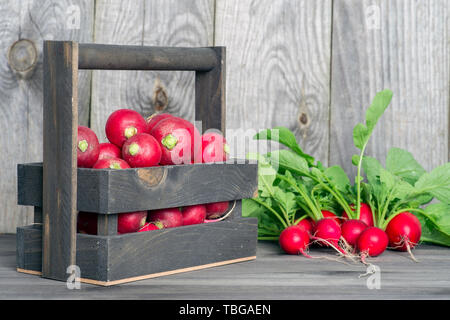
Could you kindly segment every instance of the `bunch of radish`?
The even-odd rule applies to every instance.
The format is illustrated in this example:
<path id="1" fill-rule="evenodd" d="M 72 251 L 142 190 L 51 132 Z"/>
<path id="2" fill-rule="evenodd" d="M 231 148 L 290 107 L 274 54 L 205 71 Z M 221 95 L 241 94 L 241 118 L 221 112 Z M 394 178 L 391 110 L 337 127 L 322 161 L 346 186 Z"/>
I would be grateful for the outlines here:
<path id="1" fill-rule="evenodd" d="M 201 135 L 196 127 L 190 122 L 180 117 L 166 113 L 155 114 L 146 118 L 136 111 L 131 109 L 118 109 L 111 113 L 106 121 L 105 132 L 108 141 L 100 143 L 97 134 L 91 129 L 85 126 L 78 126 L 77 155 L 77 165 L 81 168 L 106 169 L 122 169 L 171 165 L 218 162 L 223 162 L 229 159 L 229 147 L 223 135 L 217 132 L 207 132 Z M 230 205 L 227 201 L 215 203 L 179 208 L 171 208 L 152 211 L 127 212 L 118 214 L 118 233 L 139 232 L 209 222 L 225 213 Z M 78 216 L 78 231 L 82 233 L 97 234 L 97 214 L 80 212 Z"/>

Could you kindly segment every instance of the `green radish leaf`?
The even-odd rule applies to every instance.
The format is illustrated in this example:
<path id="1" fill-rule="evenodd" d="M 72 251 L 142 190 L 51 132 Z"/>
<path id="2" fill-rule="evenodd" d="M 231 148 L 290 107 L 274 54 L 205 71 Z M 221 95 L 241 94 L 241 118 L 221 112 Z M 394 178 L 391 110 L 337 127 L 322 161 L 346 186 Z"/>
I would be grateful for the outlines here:
<path id="1" fill-rule="evenodd" d="M 428 193 L 432 195 L 437 199 L 442 202 L 449 204 L 450 202 L 450 162 L 435 168 L 430 172 L 424 174 L 419 178 L 415 184 L 415 188 L 417 189 L 417 193 Z"/>
<path id="2" fill-rule="evenodd" d="M 273 152 L 272 152 L 267 155 L 273 167 L 277 168 L 281 167 L 287 170 L 289 170 L 299 175 L 309 175 L 309 166 L 307 162 L 304 158 L 293 152 L 289 150 L 278 150 Z"/>
<path id="3" fill-rule="evenodd" d="M 267 129 L 260 132 L 255 135 L 253 139 L 260 140 L 269 140 L 277 142 L 284 145 L 289 148 L 294 152 L 305 159 L 309 165 L 313 166 L 315 159 L 313 157 L 303 152 L 303 151 L 298 144 L 295 136 L 289 129 L 285 127 L 279 126 L 272 129 Z"/>
<path id="4" fill-rule="evenodd" d="M 350 185 L 350 181 L 347 175 L 341 166 L 337 166 L 336 165 L 325 169 L 324 174 L 330 181 L 333 186 L 340 191 L 344 193 L 346 193 Z"/>
<path id="5" fill-rule="evenodd" d="M 377 93 L 371 103 L 370 107 L 367 109 L 366 114 L 365 124 L 358 123 L 354 128 L 353 132 L 353 136 L 354 144 L 358 149 L 363 150 L 369 139 L 379 119 L 382 115 L 390 103 L 392 98 L 393 94 L 391 90 L 386 89 Z"/>
<path id="6" fill-rule="evenodd" d="M 438 225 L 440 230 L 450 235 L 450 204 L 442 203 L 435 203 L 427 206 L 424 211 L 428 216 L 432 218 L 437 225 Z"/>
<path id="7" fill-rule="evenodd" d="M 358 155 L 353 155 L 351 159 L 352 160 L 352 164 L 355 166 L 357 166 L 359 162 L 360 156 Z"/>
<path id="8" fill-rule="evenodd" d="M 296 198 L 295 194 L 291 192 L 287 192 L 282 189 L 278 187 L 274 187 L 274 198 L 285 211 L 289 216 L 293 215 L 298 209 Z"/>
<path id="9" fill-rule="evenodd" d="M 412 185 L 424 174 L 426 173 L 425 169 L 416 161 L 411 153 L 405 150 L 398 148 L 391 148 L 388 152 L 386 159 L 386 169 L 393 174 L 400 177 L 407 182 Z"/>
<path id="10" fill-rule="evenodd" d="M 424 214 L 417 212 L 414 213 L 420 221 L 422 229 L 421 241 L 450 247 L 450 233 L 442 230 L 441 228 L 434 220 L 430 215 L 429 217 L 430 210 L 434 210 L 434 208 L 428 210 L 424 210 L 428 213 Z"/>

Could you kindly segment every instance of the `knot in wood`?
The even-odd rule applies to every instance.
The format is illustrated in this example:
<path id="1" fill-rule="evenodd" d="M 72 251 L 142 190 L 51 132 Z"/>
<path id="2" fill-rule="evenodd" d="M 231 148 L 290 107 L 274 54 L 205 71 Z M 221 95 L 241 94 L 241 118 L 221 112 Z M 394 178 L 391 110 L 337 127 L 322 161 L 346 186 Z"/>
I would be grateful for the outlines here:
<path id="1" fill-rule="evenodd" d="M 35 67 L 37 63 L 38 56 L 36 48 L 34 44 L 31 40 L 25 39 L 20 39 L 12 44 L 9 49 L 8 54 L 8 63 L 12 70 L 22 78 L 26 78 L 30 76 Z"/>

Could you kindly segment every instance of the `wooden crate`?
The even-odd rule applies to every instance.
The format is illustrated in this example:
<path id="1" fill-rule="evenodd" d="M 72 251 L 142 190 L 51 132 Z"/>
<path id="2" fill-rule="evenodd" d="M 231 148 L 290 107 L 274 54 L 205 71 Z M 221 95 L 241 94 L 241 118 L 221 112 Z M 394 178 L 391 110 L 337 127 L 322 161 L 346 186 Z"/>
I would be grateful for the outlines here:
<path id="1" fill-rule="evenodd" d="M 17 228 L 17 270 L 64 282 L 71 276 L 70 265 L 79 267 L 81 281 L 101 285 L 110 285 L 248 260 L 256 259 L 257 223 L 256 218 L 242 218 L 241 199 L 252 197 L 257 189 L 257 163 L 235 159 L 224 163 L 192 164 L 116 170 L 77 168 L 77 153 L 76 149 L 78 121 L 77 88 L 78 69 L 141 70 L 176 70 L 195 71 L 195 119 L 202 122 L 202 131 L 212 128 L 225 132 L 225 47 L 189 48 L 104 45 L 96 44 L 81 44 L 65 41 L 44 41 L 44 58 L 43 163 L 18 164 L 18 204 L 35 207 L 34 225 Z M 139 233 L 117 234 L 117 213 L 176 207 L 213 202 L 230 201 L 233 205 L 231 214 L 223 221 Z M 98 235 L 79 234 L 76 229 L 77 211 L 98 213 Z"/>

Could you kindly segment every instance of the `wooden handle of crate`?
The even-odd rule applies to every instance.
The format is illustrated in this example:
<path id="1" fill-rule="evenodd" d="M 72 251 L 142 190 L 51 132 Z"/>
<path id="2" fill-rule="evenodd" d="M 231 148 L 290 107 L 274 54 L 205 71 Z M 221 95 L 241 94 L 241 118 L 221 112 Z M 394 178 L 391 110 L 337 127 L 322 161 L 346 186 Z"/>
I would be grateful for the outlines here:
<path id="1" fill-rule="evenodd" d="M 225 133 L 225 47 L 193 48 L 180 48 L 86 44 L 80 44 L 70 41 L 44 41 L 44 59 L 43 64 L 44 80 L 43 93 L 44 97 L 43 118 L 43 210 L 42 276 L 63 281 L 68 278 L 67 267 L 76 264 L 77 175 L 77 138 L 78 116 L 78 69 L 143 70 L 182 70 L 195 71 L 195 119 L 202 122 L 203 132 L 211 128 L 218 129 Z"/>

